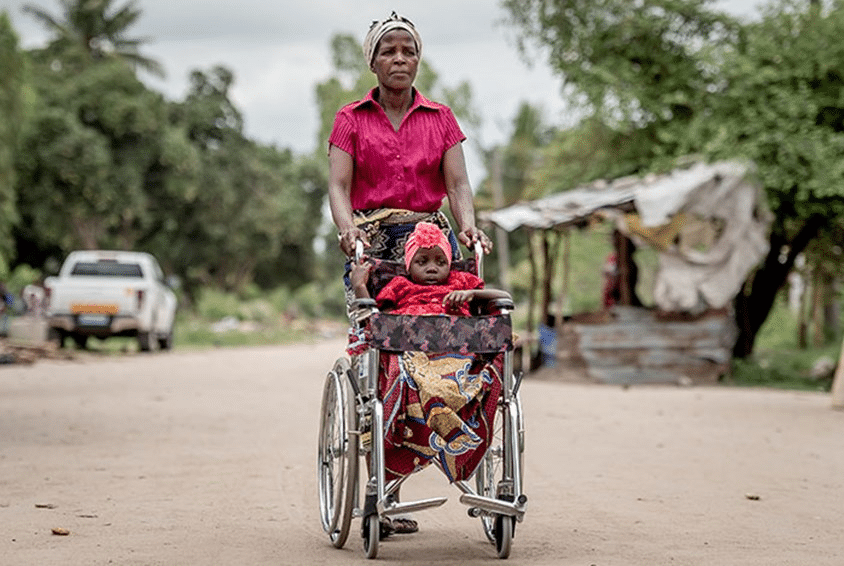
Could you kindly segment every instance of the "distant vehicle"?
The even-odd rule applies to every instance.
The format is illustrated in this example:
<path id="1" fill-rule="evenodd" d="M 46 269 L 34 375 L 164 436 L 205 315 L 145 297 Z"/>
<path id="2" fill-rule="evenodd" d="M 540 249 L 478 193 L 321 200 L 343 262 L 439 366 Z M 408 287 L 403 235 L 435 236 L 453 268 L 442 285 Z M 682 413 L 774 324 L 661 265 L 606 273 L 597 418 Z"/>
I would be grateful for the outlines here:
<path id="1" fill-rule="evenodd" d="M 50 336 L 64 346 L 66 338 L 70 337 L 81 348 L 85 348 L 90 336 L 102 339 L 118 336 L 136 337 L 140 351 L 150 351 L 158 347 L 169 351 L 173 343 L 173 329 L 177 300 L 174 293 L 165 282 L 163 273 L 156 259 L 148 253 L 123 251 L 88 250 L 71 252 L 63 264 L 58 275 L 45 279 L 46 307 Z"/>

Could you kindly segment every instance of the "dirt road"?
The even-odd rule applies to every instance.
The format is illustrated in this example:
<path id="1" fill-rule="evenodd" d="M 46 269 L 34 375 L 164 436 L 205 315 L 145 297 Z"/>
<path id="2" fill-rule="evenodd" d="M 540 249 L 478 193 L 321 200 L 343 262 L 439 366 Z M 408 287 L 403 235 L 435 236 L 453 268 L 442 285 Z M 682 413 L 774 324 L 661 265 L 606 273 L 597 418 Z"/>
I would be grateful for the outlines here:
<path id="1" fill-rule="evenodd" d="M 317 512 L 314 463 L 322 378 L 344 346 L 336 340 L 310 345 L 108 357 L 89 356 L 83 361 L 41 361 L 31 366 L 0 366 L 0 564 L 11 566 L 365 564 L 360 537 L 352 536 L 343 551 L 332 548 L 320 527 Z M 672 565 L 841 566 L 844 557 L 844 412 L 831 411 L 829 395 L 716 388 L 637 387 L 628 389 L 528 379 L 522 389 L 527 423 L 526 490 L 530 498 L 525 521 L 518 526 L 509 563 L 589 566 Z M 448 495 L 446 506 L 418 514 L 420 533 L 390 538 L 381 545 L 378 561 L 389 564 L 488 564 L 497 560 L 477 521 L 468 517 L 455 489 L 433 468 L 407 482 L 406 497 Z M 67 529 L 67 536 L 51 534 L 54 528 Z"/>

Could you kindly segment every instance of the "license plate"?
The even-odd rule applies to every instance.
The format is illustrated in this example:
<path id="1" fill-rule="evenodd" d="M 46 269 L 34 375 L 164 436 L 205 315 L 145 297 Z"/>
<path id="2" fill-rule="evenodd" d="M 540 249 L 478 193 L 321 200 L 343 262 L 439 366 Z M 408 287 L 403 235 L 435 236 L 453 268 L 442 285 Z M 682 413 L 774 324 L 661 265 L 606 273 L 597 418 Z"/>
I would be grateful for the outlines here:
<path id="1" fill-rule="evenodd" d="M 109 316 L 100 314 L 83 314 L 78 316 L 78 321 L 79 325 L 86 326 L 106 326 L 109 322 Z"/>

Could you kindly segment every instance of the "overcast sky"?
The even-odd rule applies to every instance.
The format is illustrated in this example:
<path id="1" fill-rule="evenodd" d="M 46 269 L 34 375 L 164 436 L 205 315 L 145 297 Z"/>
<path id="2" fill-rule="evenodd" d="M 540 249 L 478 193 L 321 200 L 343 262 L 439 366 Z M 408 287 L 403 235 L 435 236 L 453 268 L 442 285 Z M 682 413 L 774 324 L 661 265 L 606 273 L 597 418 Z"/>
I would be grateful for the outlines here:
<path id="1" fill-rule="evenodd" d="M 148 80 L 149 84 L 174 101 L 185 97 L 188 73 L 195 69 L 207 70 L 220 63 L 235 72 L 232 98 L 244 115 L 246 134 L 253 139 L 304 153 L 316 148 L 317 116 L 315 85 L 330 76 L 332 68 L 329 60 L 330 40 L 335 33 L 349 33 L 362 40 L 372 20 L 387 17 L 392 9 L 412 20 L 423 37 L 423 57 L 439 73 L 442 84 L 452 87 L 464 80 L 471 84 L 475 103 L 484 121 L 480 142 L 485 146 L 506 140 L 518 105 L 525 100 L 543 109 L 548 124 L 565 124 L 567 116 L 559 94 L 561 84 L 540 57 L 530 65 L 516 53 L 513 30 L 500 22 L 505 17 L 498 0 L 283 0 L 269 3 L 265 0 L 137 0 L 143 14 L 129 35 L 151 39 L 141 52 L 161 62 L 168 74 L 164 81 Z M 59 0 L 0 0 L 0 9 L 8 12 L 25 48 L 45 45 L 48 35 L 31 17 L 21 12 L 22 4 L 35 4 L 60 17 L 61 7 Z M 724 8 L 738 14 L 751 15 L 758 0 L 718 0 Z M 472 184 L 479 183 L 483 174 L 476 157 L 468 155 Z M 116 0 L 115 6 L 123 6 L 129 0 Z"/>

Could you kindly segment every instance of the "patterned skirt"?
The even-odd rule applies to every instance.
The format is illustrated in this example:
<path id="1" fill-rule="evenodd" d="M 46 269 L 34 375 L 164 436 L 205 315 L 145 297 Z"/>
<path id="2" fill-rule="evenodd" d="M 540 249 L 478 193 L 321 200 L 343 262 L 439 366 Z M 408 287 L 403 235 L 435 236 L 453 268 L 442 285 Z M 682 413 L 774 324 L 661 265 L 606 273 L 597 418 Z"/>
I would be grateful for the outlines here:
<path id="1" fill-rule="evenodd" d="M 482 460 L 492 439 L 497 402 L 501 392 L 502 355 L 436 355 L 419 352 L 407 352 L 400 354 L 382 353 L 381 362 L 380 388 L 384 405 L 385 433 L 385 465 L 388 479 L 402 477 L 421 469 L 436 459 L 450 482 L 468 479 Z"/>

